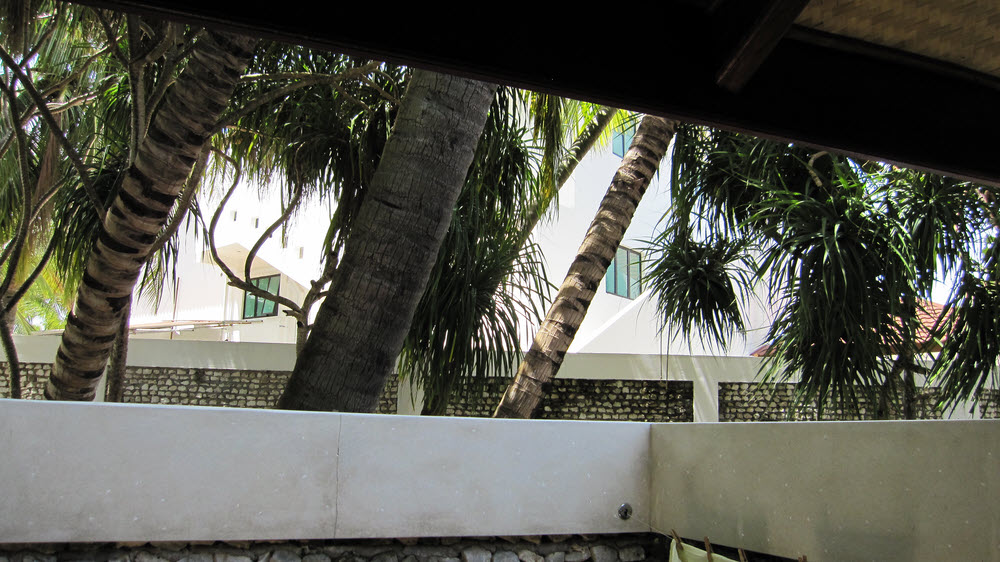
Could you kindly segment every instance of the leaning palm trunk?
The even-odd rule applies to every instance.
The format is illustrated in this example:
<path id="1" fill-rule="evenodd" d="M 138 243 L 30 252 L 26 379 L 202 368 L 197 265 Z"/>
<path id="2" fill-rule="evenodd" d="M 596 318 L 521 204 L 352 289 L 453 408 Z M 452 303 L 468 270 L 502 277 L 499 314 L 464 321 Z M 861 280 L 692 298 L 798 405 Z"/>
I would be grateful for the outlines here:
<path id="1" fill-rule="evenodd" d="M 647 116 L 643 117 L 633 141 L 620 166 L 556 297 L 516 375 L 497 408 L 494 417 L 530 418 L 539 406 L 549 384 L 556 375 L 575 335 L 630 223 L 636 208 L 667 150 L 676 124 L 661 117 Z"/>
<path id="2" fill-rule="evenodd" d="M 105 216 L 102 231 L 89 257 L 73 310 L 68 319 L 45 396 L 54 400 L 93 400 L 125 310 L 143 265 L 159 231 L 163 228 L 183 184 L 209 137 L 252 53 L 256 39 L 221 33 L 209 33 L 199 40 L 188 65 L 175 84 L 138 149 L 135 162 L 128 171 L 118 195 Z"/>
<path id="3" fill-rule="evenodd" d="M 362 205 L 329 290 L 277 407 L 284 409 L 363 412 L 373 412 L 387 378 L 393 368 L 451 220 L 453 208 L 466 177 L 495 91 L 495 86 L 423 71 L 414 72 L 370 188 Z"/>
<path id="4" fill-rule="evenodd" d="M 22 381 L 19 360 L 16 347 L 12 335 L 12 323 L 7 316 L 0 315 L 0 341 L 7 360 L 9 377 L 9 397 L 13 399 L 18 399 L 22 398 Z"/>

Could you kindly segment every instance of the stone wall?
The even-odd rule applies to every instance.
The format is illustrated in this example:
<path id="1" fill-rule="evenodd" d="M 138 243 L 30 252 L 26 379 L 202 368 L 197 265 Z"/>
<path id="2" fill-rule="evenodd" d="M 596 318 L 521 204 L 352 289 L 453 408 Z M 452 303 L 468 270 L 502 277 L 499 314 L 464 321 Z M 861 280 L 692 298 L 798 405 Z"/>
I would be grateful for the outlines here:
<path id="1" fill-rule="evenodd" d="M 44 388 L 51 372 L 52 365 L 47 363 L 25 363 L 20 363 L 22 398 L 27 399 L 43 399 Z M 10 396 L 10 376 L 8 363 L 0 361 L 0 397 L 6 398 Z"/>
<path id="2" fill-rule="evenodd" d="M 250 408 L 272 408 L 276 403 L 291 373 L 278 371 L 244 371 L 205 369 L 130 367 L 126 369 L 126 378 L 124 386 L 124 401 L 130 403 L 216 406 Z"/>
<path id="3" fill-rule="evenodd" d="M 165 543 L 62 544 L 48 545 L 0 545 L 0 562 L 203 562 L 584 562 L 639 562 L 647 560 L 666 560 L 669 540 L 655 534 L 530 537 L 498 537 L 423 539 L 330 541 Z"/>
<path id="4" fill-rule="evenodd" d="M 984 390 L 981 396 L 979 407 L 982 419 L 1000 419 L 1000 390 Z"/>
<path id="5" fill-rule="evenodd" d="M 540 419 L 556 419 L 657 422 L 676 421 L 693 421 L 693 381 L 560 379 L 555 378 L 541 406 Z M 472 387 L 460 387 L 448 407 L 447 416 L 487 417 L 492 415 L 511 379 L 498 379 Z"/>
<path id="6" fill-rule="evenodd" d="M 655 422 L 693 420 L 693 384 L 689 381 L 639 381 L 558 379 L 554 381 L 550 394 L 543 403 L 542 419 L 560 419 Z M 127 367 L 124 388 L 124 403 L 187 405 L 251 408 L 271 408 L 275 405 L 291 373 L 283 371 L 261 371 L 160 367 Z M 498 379 L 480 387 L 464 386 L 459 389 L 446 414 L 452 416 L 486 417 L 491 416 L 510 379 Z M 40 399 L 51 368 L 49 363 L 21 363 L 25 399 Z M 392 414 L 397 413 L 398 377 L 390 377 L 379 401 L 377 413 Z M 0 363 L 0 396 L 9 396 L 9 377 L 6 363 Z"/>
<path id="7" fill-rule="evenodd" d="M 385 414 L 393 414 L 397 413 L 397 399 L 399 387 L 399 377 L 391 375 L 388 379 L 381 395 L 377 406 L 376 413 Z"/>
<path id="8" fill-rule="evenodd" d="M 541 419 L 561 419 L 656 422 L 665 421 L 693 421 L 693 385 L 691 381 L 557 379 L 542 405 Z M 284 371 L 260 371 L 150 367 L 128 367 L 124 390 L 126 403 L 140 403 L 259 408 L 273 408 L 290 374 Z M 719 421 L 787 421 L 789 408 L 793 400 L 794 384 L 780 384 L 761 388 L 752 383 L 719 383 Z M 497 379 L 477 386 L 460 386 L 447 411 L 448 416 L 486 417 L 491 416 L 510 379 Z M 48 363 L 21 363 L 23 398 L 41 399 L 51 368 Z M 399 381 L 397 377 L 390 377 L 378 405 L 377 413 L 396 414 Z M 983 418 L 1000 419 L 1000 391 L 987 390 L 978 408 Z M 940 419 L 943 413 L 933 409 L 934 390 L 921 392 L 917 407 L 919 419 Z M 872 419 L 872 410 L 863 404 L 860 415 L 835 409 L 824 412 L 823 420 Z M 7 363 L 0 362 L 0 397 L 9 396 L 9 376 Z M 810 408 L 795 415 L 793 420 L 816 420 L 816 408 Z"/>
<path id="9" fill-rule="evenodd" d="M 188 405 L 251 408 L 272 408 L 276 403 L 291 373 L 284 371 L 259 371 L 156 367 L 127 367 L 124 387 L 124 403 Z M 42 399 L 44 387 L 51 371 L 51 364 L 41 363 L 21 363 L 22 381 L 22 397 L 28 399 Z M 398 382 L 394 377 L 380 398 L 378 413 L 395 413 Z M 8 364 L 0 362 L 0 396 L 10 396 Z"/>
<path id="10" fill-rule="evenodd" d="M 794 401 L 795 384 L 787 383 L 768 385 L 758 385 L 754 383 L 719 383 L 719 421 L 812 421 L 817 419 L 817 410 L 814 406 L 806 408 L 789 417 L 789 413 Z M 853 420 L 874 418 L 874 408 L 862 397 L 858 411 L 830 407 L 823 412 L 821 420 Z M 935 389 L 924 389 L 917 393 L 916 419 L 942 419 L 942 412 L 933 407 L 938 394 Z"/>

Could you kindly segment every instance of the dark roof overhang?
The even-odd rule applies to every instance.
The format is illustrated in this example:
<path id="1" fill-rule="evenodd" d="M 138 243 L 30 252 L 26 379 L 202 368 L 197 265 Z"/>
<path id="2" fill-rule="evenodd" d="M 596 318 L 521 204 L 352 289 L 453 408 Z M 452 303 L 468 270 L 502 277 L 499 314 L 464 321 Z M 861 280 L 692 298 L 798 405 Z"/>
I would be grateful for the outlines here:
<path id="1" fill-rule="evenodd" d="M 914 48 L 912 43 L 892 44 L 883 37 L 823 32 L 840 27 L 812 22 L 823 0 L 717 0 L 664 0 L 643 11 L 635 5 L 609 4 L 604 12 L 563 4 L 551 8 L 530 4 L 479 4 L 445 10 L 422 3 L 406 3 L 390 8 L 369 3 L 274 2 L 266 11 L 231 1 L 151 0 L 85 0 L 91 4 L 227 28 L 286 41 L 518 86 L 802 143 L 1000 185 L 1000 159 L 993 131 L 1000 123 L 1000 77 L 990 71 L 954 63 L 966 59 Z M 887 2 L 885 9 L 872 2 L 853 2 L 903 27 L 921 25 L 900 2 Z M 997 56 L 993 44 L 970 35 L 970 46 Z M 984 4 L 986 15 L 966 14 L 965 22 L 997 17 L 998 9 Z M 952 51 L 964 49 L 960 22 Z M 933 12 L 922 21 L 935 24 Z M 942 1 L 945 10 L 956 2 Z"/>

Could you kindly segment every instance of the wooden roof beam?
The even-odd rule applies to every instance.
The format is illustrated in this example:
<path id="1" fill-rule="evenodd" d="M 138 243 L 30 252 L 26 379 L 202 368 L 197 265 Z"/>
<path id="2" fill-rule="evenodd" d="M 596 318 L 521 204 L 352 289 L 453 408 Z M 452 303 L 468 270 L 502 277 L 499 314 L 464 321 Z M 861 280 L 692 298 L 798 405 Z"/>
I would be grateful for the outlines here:
<path id="1" fill-rule="evenodd" d="M 764 0 L 751 3 L 757 4 L 756 9 L 750 11 L 745 18 L 739 41 L 722 65 L 716 76 L 716 83 L 721 87 L 732 92 L 739 92 L 771 53 L 810 0 Z M 730 0 L 716 3 L 712 7 L 712 11 L 716 13 L 727 11 L 737 2 L 745 10 L 748 3 L 744 0 Z"/>

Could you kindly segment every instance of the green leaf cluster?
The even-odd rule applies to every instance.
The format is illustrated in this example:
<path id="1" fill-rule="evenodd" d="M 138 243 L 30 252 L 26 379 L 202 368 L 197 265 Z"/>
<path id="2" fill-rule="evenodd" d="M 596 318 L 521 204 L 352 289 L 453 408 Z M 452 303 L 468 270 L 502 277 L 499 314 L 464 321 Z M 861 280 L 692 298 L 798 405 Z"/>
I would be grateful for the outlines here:
<path id="1" fill-rule="evenodd" d="M 919 356 L 944 346 L 936 358 L 930 383 L 940 386 L 940 407 L 978 397 L 991 376 L 995 382 L 1000 348 L 1000 328 L 986 311 L 997 304 L 992 253 L 982 259 L 985 237 L 997 228 L 991 187 L 741 134 L 685 125 L 678 129 L 672 161 L 672 207 L 664 217 L 665 231 L 653 241 L 647 284 L 655 289 L 664 323 L 678 326 L 688 338 L 697 333 L 711 343 L 725 346 L 744 329 L 743 312 L 748 299 L 761 294 L 775 316 L 766 338 L 770 345 L 762 372 L 764 382 L 797 380 L 799 406 L 833 406 L 856 412 L 861 404 L 878 404 L 877 416 L 899 408 L 892 404 L 920 367 Z M 928 304 L 935 281 L 956 275 L 963 280 L 931 333 L 920 319 L 931 313 Z"/>

